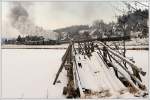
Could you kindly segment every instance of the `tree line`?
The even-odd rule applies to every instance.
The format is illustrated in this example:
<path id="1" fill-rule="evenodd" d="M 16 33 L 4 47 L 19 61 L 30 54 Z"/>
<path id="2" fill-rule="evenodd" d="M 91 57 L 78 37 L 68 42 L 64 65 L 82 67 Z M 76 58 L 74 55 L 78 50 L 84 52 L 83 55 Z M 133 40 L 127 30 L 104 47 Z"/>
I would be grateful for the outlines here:
<path id="1" fill-rule="evenodd" d="M 64 36 L 63 34 L 66 32 L 68 40 L 69 38 L 78 39 L 84 37 L 86 35 L 93 37 L 93 35 L 99 37 L 104 36 L 108 37 L 117 36 L 131 36 L 131 38 L 133 34 L 131 33 L 134 33 L 135 37 L 140 38 L 147 38 L 148 36 L 148 9 L 140 10 L 142 9 L 136 9 L 138 10 L 130 11 L 130 10 L 126 13 L 122 14 L 124 15 L 117 16 L 117 21 L 115 22 L 106 23 L 102 20 L 95 20 L 91 26 L 89 25 L 76 25 L 60 29 L 54 30 L 54 31 L 58 32 L 60 37 L 60 40 L 65 37 Z M 84 30 L 86 31 L 81 34 L 80 35 L 80 31 Z M 91 34 L 91 32 L 94 30 L 97 30 L 93 33 L 95 34 Z"/>
<path id="2" fill-rule="evenodd" d="M 53 45 L 58 44 L 60 43 L 56 40 L 46 39 L 42 36 L 30 36 L 30 35 L 23 37 L 20 36 L 22 35 L 17 35 L 19 36 L 15 39 L 7 39 L 9 40 L 5 39 L 4 44 L 15 44 L 19 45 L 23 44 L 28 45 Z"/>

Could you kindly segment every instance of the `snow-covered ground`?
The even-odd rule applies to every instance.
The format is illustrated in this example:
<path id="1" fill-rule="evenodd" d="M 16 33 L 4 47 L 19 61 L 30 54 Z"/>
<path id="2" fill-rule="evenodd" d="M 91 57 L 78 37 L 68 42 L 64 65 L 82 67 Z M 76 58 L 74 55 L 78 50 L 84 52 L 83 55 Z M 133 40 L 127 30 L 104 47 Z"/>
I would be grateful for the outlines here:
<path id="1" fill-rule="evenodd" d="M 65 80 L 61 81 L 61 84 L 57 84 L 56 86 L 52 85 L 56 73 L 59 67 L 61 62 L 61 58 L 63 55 L 65 50 L 61 50 L 35 49 L 6 49 L 2 50 L 2 90 L 3 88 L 2 95 L 3 97 L 12 98 L 58 98 L 62 98 L 62 97 L 63 84 L 67 85 L 63 82 L 67 82 Z M 61 73 L 61 76 L 64 77 L 63 79 L 67 78 L 65 73 Z"/>
<path id="2" fill-rule="evenodd" d="M 143 39 L 137 38 L 132 38 L 130 42 L 129 40 L 126 44 L 127 45 L 135 46 L 142 45 L 148 45 L 149 43 L 149 38 L 141 38 Z"/>
<path id="3" fill-rule="evenodd" d="M 149 44 L 149 38 L 141 38 L 143 39 L 137 38 L 131 38 L 131 40 L 129 41 L 124 42 L 126 43 L 126 46 L 148 46 Z M 108 42 L 108 44 L 111 44 L 115 42 L 116 43 L 121 43 L 119 44 L 123 45 L 123 42 L 119 41 L 121 42 L 115 41 L 111 41 L 113 42 Z"/>
<path id="4" fill-rule="evenodd" d="M 66 72 L 67 71 L 63 70 L 58 79 L 61 82 L 54 85 L 52 84 L 54 80 L 56 74 L 61 63 L 61 58 L 66 50 L 60 49 L 62 50 L 54 49 L 2 49 L 2 91 L 3 89 L 2 94 L 3 98 L 64 98 L 66 97 L 62 95 L 63 88 L 66 84 Z M 142 51 L 139 51 L 131 50 L 127 52 L 127 56 L 134 57 L 136 63 L 143 68 L 144 71 L 148 72 L 148 51 L 140 50 Z M 143 82 L 148 86 L 148 73 L 144 78 Z"/>
<path id="5" fill-rule="evenodd" d="M 66 49 L 67 48 L 69 44 L 53 45 L 15 45 L 9 44 L 7 45 L 2 45 L 2 48 L 5 49 Z"/>

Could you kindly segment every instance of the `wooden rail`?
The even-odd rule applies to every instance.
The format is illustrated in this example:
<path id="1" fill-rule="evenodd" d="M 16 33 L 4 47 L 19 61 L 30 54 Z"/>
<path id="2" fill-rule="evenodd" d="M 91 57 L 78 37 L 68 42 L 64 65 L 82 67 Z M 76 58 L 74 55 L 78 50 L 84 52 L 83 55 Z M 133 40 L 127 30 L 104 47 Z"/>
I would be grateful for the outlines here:
<path id="1" fill-rule="evenodd" d="M 112 67 L 118 72 L 127 80 L 134 90 L 134 91 L 138 92 L 136 91 L 140 91 L 138 87 L 130 80 L 128 78 L 116 67 L 115 66 L 113 63 L 108 60 L 107 61 L 113 65 L 110 67 Z M 106 66 L 107 66 L 107 65 L 104 60 L 102 56 L 102 55 L 99 54 L 101 53 L 98 53 L 99 57 L 103 60 Z"/>
<path id="2" fill-rule="evenodd" d="M 138 66 L 134 63 L 132 62 L 128 59 L 119 54 L 113 50 L 108 46 L 101 42 L 99 42 L 100 44 L 106 47 L 107 47 L 107 49 L 110 53 L 119 58 L 127 63 L 134 69 L 136 69 L 140 74 L 141 72 L 141 75 L 145 76 L 146 72 L 142 71 L 142 68 L 138 68 Z"/>
<path id="3" fill-rule="evenodd" d="M 77 66 L 78 67 L 75 56 L 76 54 L 76 52 L 74 46 L 72 48 L 72 52 L 74 56 L 73 57 L 73 69 L 74 73 L 73 71 L 74 76 L 73 74 L 74 78 L 74 84 L 76 84 L 76 90 L 78 88 L 79 89 L 80 97 L 80 98 L 84 99 L 85 98 L 85 94 L 84 93 L 81 85 L 81 81 L 79 75 L 78 70 Z"/>
<path id="4" fill-rule="evenodd" d="M 107 52 L 110 58 L 111 58 L 120 66 L 130 75 L 130 77 L 134 79 L 134 81 L 136 81 L 141 88 L 141 89 L 145 89 L 145 86 L 140 82 L 143 80 L 138 79 L 140 78 L 134 75 L 124 66 L 119 62 L 111 55 L 110 56 L 109 52 Z M 110 64 L 114 66 L 114 64 L 110 61 L 108 60 L 103 56 L 109 63 L 112 63 Z M 100 50 L 98 47 L 96 48 L 99 50 Z M 116 68 L 115 69 L 116 71 Z"/>
<path id="5" fill-rule="evenodd" d="M 69 54 L 69 50 L 71 49 L 72 45 L 73 44 L 70 44 L 67 49 L 62 60 L 63 60 L 61 65 L 56 75 L 55 80 L 54 80 L 53 84 L 54 86 L 56 82 L 60 73 L 62 70 L 66 61 Z"/>

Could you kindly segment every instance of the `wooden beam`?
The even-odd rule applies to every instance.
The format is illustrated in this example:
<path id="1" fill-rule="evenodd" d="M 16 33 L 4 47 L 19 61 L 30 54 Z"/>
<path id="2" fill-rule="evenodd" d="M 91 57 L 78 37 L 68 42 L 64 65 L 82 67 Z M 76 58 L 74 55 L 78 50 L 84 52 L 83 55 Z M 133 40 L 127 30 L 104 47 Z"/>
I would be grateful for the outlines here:
<path id="1" fill-rule="evenodd" d="M 116 66 L 115 68 L 115 65 L 111 62 L 108 60 L 106 60 L 110 63 L 111 63 L 113 68 L 125 78 L 135 90 L 136 92 L 139 91 L 139 88 L 130 80 L 120 71 L 119 70 Z M 99 56 L 104 62 L 106 66 L 107 66 L 107 65 L 104 60 L 102 56 L 103 55 L 99 55 L 101 54 L 97 52 Z"/>
<path id="2" fill-rule="evenodd" d="M 79 88 L 80 98 L 83 99 L 85 98 L 85 94 L 84 93 L 81 85 L 81 81 L 79 75 L 78 70 L 77 66 L 78 68 L 78 65 L 76 61 L 75 54 L 75 49 L 74 46 L 72 50 L 74 51 L 72 51 L 74 56 L 73 57 L 73 70 L 74 82 L 75 86 Z"/>
<path id="3" fill-rule="evenodd" d="M 142 71 L 142 68 L 138 68 L 138 66 L 134 63 L 132 62 L 128 59 L 119 54 L 113 50 L 108 46 L 101 42 L 98 42 L 101 44 L 106 47 L 108 48 L 106 49 L 110 52 L 112 52 L 110 53 L 117 57 L 129 64 L 132 68 L 136 69 L 140 74 L 141 72 L 141 75 L 145 76 L 146 72 Z"/>
<path id="4" fill-rule="evenodd" d="M 56 75 L 55 79 L 53 83 L 54 86 L 58 78 L 60 73 L 62 70 L 67 59 L 67 57 L 69 54 L 69 52 L 72 46 L 72 44 L 69 44 L 69 45 L 66 51 L 61 65 Z"/>
<path id="5" fill-rule="evenodd" d="M 121 64 L 114 58 L 115 57 L 109 56 L 118 63 L 130 76 L 130 77 L 134 79 L 139 86 L 140 89 L 144 90 L 146 88 L 145 85 L 142 84 L 138 78 L 139 77 L 137 77 L 132 74 Z M 107 61 L 113 65 L 112 67 L 116 68 L 114 69 L 116 70 L 118 68 L 113 66 L 115 66 L 111 61 L 107 60 Z"/>

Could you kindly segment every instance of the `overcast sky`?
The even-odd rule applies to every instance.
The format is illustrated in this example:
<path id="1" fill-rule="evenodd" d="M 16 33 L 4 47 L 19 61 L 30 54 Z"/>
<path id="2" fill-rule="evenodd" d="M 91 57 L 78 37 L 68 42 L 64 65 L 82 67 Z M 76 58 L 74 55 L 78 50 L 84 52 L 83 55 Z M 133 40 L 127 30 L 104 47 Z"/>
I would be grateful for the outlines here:
<path id="1" fill-rule="evenodd" d="M 35 25 L 42 27 L 47 30 L 51 30 L 68 26 L 74 25 L 87 24 L 91 25 L 94 20 L 104 20 L 104 22 L 108 23 L 114 21 L 116 21 L 116 17 L 114 16 L 119 15 L 123 13 L 117 10 L 118 9 L 125 10 L 126 12 L 126 6 L 121 2 L 104 2 L 100 1 L 102 2 L 21 2 L 21 4 L 27 11 L 29 15 L 30 20 L 32 20 Z M 8 2 L 3 2 L 2 5 L 2 22 L 4 34 L 7 33 L 7 35 L 12 36 L 19 34 L 15 29 L 11 28 L 9 17 L 10 17 L 11 9 L 15 4 L 16 3 Z M 10 33 L 10 29 L 12 31 L 13 29 L 13 34 Z"/>

